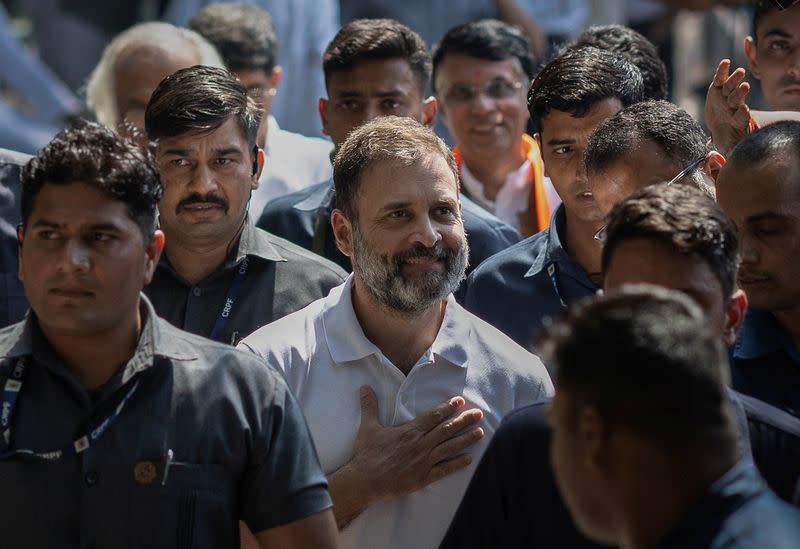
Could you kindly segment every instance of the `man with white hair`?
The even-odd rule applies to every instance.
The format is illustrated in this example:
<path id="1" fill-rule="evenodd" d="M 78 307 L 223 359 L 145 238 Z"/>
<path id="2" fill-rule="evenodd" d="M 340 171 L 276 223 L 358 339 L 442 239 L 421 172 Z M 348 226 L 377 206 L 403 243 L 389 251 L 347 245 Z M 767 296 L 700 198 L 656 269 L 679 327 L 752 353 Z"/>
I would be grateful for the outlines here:
<path id="1" fill-rule="evenodd" d="M 144 130 L 144 117 L 145 109 L 152 93 L 161 80 L 180 69 L 200 64 L 217 67 L 224 67 L 222 60 L 213 46 L 195 31 L 160 22 L 148 22 L 135 25 L 116 36 L 105 49 L 87 84 L 87 103 L 99 122 L 144 145 L 147 140 Z"/>

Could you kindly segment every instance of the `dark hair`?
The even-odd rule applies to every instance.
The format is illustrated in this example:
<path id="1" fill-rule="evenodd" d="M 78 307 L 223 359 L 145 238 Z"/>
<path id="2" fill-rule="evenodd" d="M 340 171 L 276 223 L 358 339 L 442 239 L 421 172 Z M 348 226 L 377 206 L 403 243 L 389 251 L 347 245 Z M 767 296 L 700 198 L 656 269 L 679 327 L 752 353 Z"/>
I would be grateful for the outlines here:
<path id="1" fill-rule="evenodd" d="M 163 137 L 175 136 L 190 133 L 206 133 L 216 130 L 233 116 L 251 148 L 256 146 L 256 139 L 262 110 L 248 97 L 247 90 L 232 73 L 224 69 L 198 65 L 180 70 L 162 80 L 153 93 L 147 107 L 145 115 L 145 127 L 149 139 L 153 140 Z"/>
<path id="2" fill-rule="evenodd" d="M 583 116 L 596 103 L 608 98 L 618 98 L 624 107 L 643 100 L 644 89 L 641 73 L 634 65 L 621 56 L 593 47 L 586 47 L 565 50 L 551 59 L 534 80 L 528 92 L 528 107 L 532 122 L 541 132 L 541 120 L 553 109 L 569 113 L 574 116 Z"/>
<path id="3" fill-rule="evenodd" d="M 771 0 L 756 0 L 754 3 L 752 18 L 752 37 L 754 41 L 757 41 L 757 32 L 758 26 L 764 16 L 771 12 L 779 9 L 777 5 Z"/>
<path id="4" fill-rule="evenodd" d="M 488 19 L 475 22 L 471 22 L 451 28 L 433 48 L 433 85 L 435 90 L 437 69 L 448 54 L 460 54 L 491 61 L 503 61 L 514 57 L 518 60 L 525 75 L 529 81 L 535 74 L 535 62 L 528 39 L 519 29 L 497 20 Z"/>
<path id="5" fill-rule="evenodd" d="M 421 161 L 431 154 L 441 155 L 446 161 L 455 178 L 457 186 L 459 180 L 458 171 L 452 151 L 431 129 L 408 117 L 386 116 L 377 118 L 353 130 L 342 145 L 337 150 L 333 166 L 333 180 L 336 198 L 336 205 L 352 223 L 357 222 L 357 211 L 356 200 L 360 187 L 363 174 L 373 163 L 380 161 L 394 162 L 406 166 Z"/>
<path id="6" fill-rule="evenodd" d="M 669 92 L 668 76 L 666 67 L 659 55 L 656 46 L 644 36 L 638 32 L 625 26 L 615 24 L 602 26 L 593 26 L 584 31 L 575 41 L 566 47 L 571 48 L 577 48 L 592 46 L 621 55 L 636 66 L 641 72 L 644 84 L 644 98 L 649 99 L 667 99 Z"/>
<path id="7" fill-rule="evenodd" d="M 723 302 L 727 303 L 734 290 L 739 261 L 737 233 L 733 223 L 714 200 L 704 192 L 687 185 L 672 185 L 660 183 L 642 189 L 616 205 L 609 214 L 601 262 L 603 271 L 607 270 L 615 250 L 623 242 L 638 239 L 656 240 L 667 244 L 681 254 L 696 254 L 707 264 L 719 281 L 723 292 Z"/>
<path id="8" fill-rule="evenodd" d="M 397 58 L 405 59 L 417 77 L 421 91 L 426 88 L 431 76 L 431 58 L 426 45 L 420 35 L 401 23 L 390 19 L 358 19 L 344 25 L 329 44 L 323 56 L 323 70 L 327 87 L 333 73 L 351 69 L 358 63 L 369 60 L 383 60 Z"/>
<path id="9" fill-rule="evenodd" d="M 580 409 L 586 406 L 592 407 L 609 423 L 623 426 L 672 454 L 682 448 L 699 459 L 735 457 L 736 453 L 736 434 L 732 408 L 727 397 L 727 355 L 720 337 L 710 326 L 699 307 L 682 293 L 646 285 L 629 286 L 573 308 L 563 320 L 551 329 L 544 350 L 547 362 L 555 371 L 556 390 L 565 392 L 569 397 L 568 422 L 573 424 Z"/>
<path id="10" fill-rule="evenodd" d="M 114 199 L 125 203 L 130 217 L 140 228 L 145 244 L 150 244 L 156 225 L 157 205 L 163 191 L 158 170 L 148 152 L 105 126 L 92 122 L 80 121 L 72 127 L 61 131 L 23 167 L 21 175 L 21 211 L 23 227 L 27 226 L 37 196 L 44 185 L 64 185 L 80 182 L 96 187 Z"/>
<path id="11" fill-rule="evenodd" d="M 610 118 L 601 123 L 590 138 L 585 154 L 586 169 L 590 172 L 601 170 L 624 157 L 637 148 L 642 141 L 649 140 L 653 142 L 664 152 L 665 156 L 675 163 L 678 171 L 709 153 L 708 138 L 699 123 L 686 111 L 668 101 L 646 101 L 628 106 Z"/>
<path id="12" fill-rule="evenodd" d="M 783 154 L 800 160 L 800 121 L 783 121 L 765 126 L 748 135 L 737 144 L 728 156 L 728 161 L 741 166 L 755 166 Z"/>
<path id="13" fill-rule="evenodd" d="M 263 69 L 269 75 L 276 65 L 277 49 L 277 38 L 270 15 L 259 6 L 234 3 L 216 3 L 205 6 L 188 22 L 188 27 L 206 38 L 217 50 L 231 71 Z"/>

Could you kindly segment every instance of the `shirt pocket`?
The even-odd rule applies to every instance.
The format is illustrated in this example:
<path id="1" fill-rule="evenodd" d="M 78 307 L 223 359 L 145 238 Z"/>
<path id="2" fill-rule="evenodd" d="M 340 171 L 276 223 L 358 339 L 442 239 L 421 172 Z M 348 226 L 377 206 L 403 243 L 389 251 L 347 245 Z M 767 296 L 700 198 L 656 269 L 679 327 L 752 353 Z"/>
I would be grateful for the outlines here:
<path id="1" fill-rule="evenodd" d="M 161 460 L 152 462 L 142 462 L 129 466 L 128 498 L 129 534 L 130 546 L 155 549 L 166 548 L 234 548 L 239 546 L 238 517 L 239 513 L 238 485 L 222 465 L 172 462 L 165 476 L 165 462 Z"/>

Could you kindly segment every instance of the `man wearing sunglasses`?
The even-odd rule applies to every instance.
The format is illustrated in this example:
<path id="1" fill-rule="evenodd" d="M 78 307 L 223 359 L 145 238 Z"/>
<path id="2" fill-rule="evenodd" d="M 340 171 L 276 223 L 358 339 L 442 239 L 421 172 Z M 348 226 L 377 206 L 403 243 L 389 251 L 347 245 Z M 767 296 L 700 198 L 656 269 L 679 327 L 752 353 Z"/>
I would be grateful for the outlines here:
<path id="1" fill-rule="evenodd" d="M 647 101 L 627 107 L 601 124 L 592 136 L 586 149 L 585 160 L 589 184 L 602 214 L 607 215 L 614 206 L 638 190 L 651 184 L 664 182 L 689 184 L 703 190 L 713 196 L 713 182 L 725 160 L 719 153 L 709 149 L 707 136 L 701 127 L 686 111 L 667 101 Z"/>
<path id="2" fill-rule="evenodd" d="M 483 20 L 458 26 L 448 31 L 433 52 L 433 82 L 441 117 L 457 143 L 454 150 L 459 168 L 463 193 L 516 229 L 525 237 L 546 229 L 550 222 L 551 208 L 561 202 L 544 175 L 541 154 L 537 143 L 525 133 L 528 116 L 525 99 L 527 87 L 535 71 L 534 59 L 527 40 L 520 30 L 496 20 Z"/>

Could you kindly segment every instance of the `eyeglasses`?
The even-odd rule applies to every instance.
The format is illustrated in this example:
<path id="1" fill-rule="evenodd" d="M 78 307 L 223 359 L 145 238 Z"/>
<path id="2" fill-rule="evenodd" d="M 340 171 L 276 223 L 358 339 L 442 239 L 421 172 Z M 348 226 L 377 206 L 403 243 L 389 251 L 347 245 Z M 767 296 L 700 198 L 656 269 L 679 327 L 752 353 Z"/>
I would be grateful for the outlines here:
<path id="1" fill-rule="evenodd" d="M 473 86 L 462 84 L 456 84 L 449 90 L 445 97 L 448 102 L 467 104 L 475 100 L 481 93 L 492 99 L 499 100 L 503 100 L 511 98 L 518 94 L 520 89 L 523 87 L 523 83 L 518 81 L 512 82 L 502 77 L 498 77 L 489 81 L 481 90 Z"/>
<path id="2" fill-rule="evenodd" d="M 665 184 L 668 186 L 679 181 L 693 172 L 705 159 L 705 154 L 692 162 L 684 168 L 670 180 Z M 594 240 L 598 240 L 601 244 L 605 243 L 608 224 L 604 224 L 593 236 Z"/>

